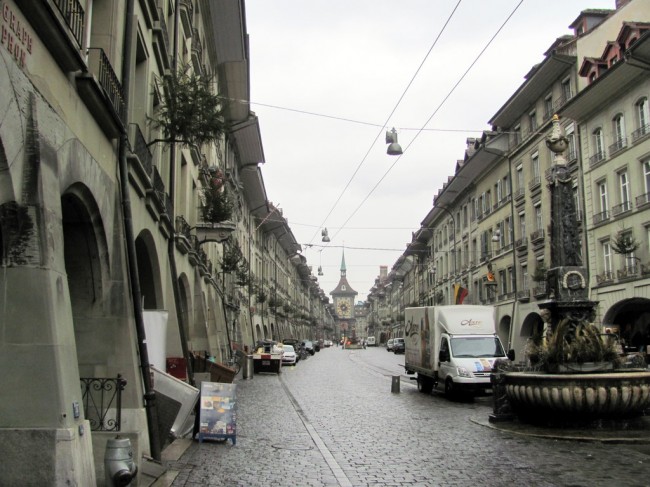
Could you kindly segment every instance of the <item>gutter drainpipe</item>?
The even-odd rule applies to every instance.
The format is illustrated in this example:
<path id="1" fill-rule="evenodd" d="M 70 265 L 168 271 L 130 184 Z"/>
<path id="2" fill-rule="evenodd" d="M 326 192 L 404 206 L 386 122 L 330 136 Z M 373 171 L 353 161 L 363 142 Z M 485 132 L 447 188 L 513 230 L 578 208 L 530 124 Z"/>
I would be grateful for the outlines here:
<path id="1" fill-rule="evenodd" d="M 156 397 L 151 377 L 142 306 L 142 298 L 137 266 L 136 252 L 132 221 L 132 216 L 129 189 L 127 159 L 127 148 L 129 143 L 126 130 L 120 134 L 118 164 L 120 179 L 120 190 L 122 197 L 122 204 L 123 220 L 126 244 L 127 261 L 134 317 L 135 321 L 141 372 L 144 388 L 144 398 L 149 436 L 150 454 L 156 460 L 161 461 L 161 450 L 158 431 L 158 419 L 156 403 Z M 129 119 L 130 103 L 129 89 L 132 71 L 132 55 L 134 44 L 134 0 L 127 0 L 125 26 L 125 38 L 122 71 L 122 84 L 124 88 L 124 110 L 123 119 L 127 128 Z"/>
<path id="2" fill-rule="evenodd" d="M 185 304 L 181 298 L 180 288 L 178 280 L 178 275 L 175 258 L 174 240 L 175 236 L 175 227 L 168 241 L 168 255 L 172 284 L 173 296 L 175 304 L 180 339 L 183 357 L 185 358 L 189 384 L 195 386 L 192 360 L 189 351 L 187 343 L 185 315 L 183 311 Z M 173 226 L 175 219 L 173 196 L 175 193 L 176 167 L 176 145 L 173 141 L 170 145 L 169 193 L 170 197 L 169 202 L 171 207 L 166 210 L 171 214 L 169 216 Z M 178 48 L 178 32 L 180 24 L 180 13 L 178 0 L 176 0 L 174 6 L 175 10 L 174 23 L 173 50 L 172 69 L 176 72 L 178 68 L 177 56 Z"/>

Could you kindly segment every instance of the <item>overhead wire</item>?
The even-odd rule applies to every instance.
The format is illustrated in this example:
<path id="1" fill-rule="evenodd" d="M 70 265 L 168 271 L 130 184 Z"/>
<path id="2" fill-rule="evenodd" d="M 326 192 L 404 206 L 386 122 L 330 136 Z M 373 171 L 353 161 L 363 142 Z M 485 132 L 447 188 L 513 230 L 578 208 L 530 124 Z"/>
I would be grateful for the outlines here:
<path id="1" fill-rule="evenodd" d="M 336 199 L 334 203 L 320 225 L 320 228 L 324 226 L 327 220 L 338 205 L 340 201 L 369 155 L 377 140 L 382 133 L 388 122 L 399 106 L 428 58 L 430 54 L 445 30 L 462 1 L 458 1 L 428 51 L 421 63 L 400 96 L 397 102 L 391 111 L 383 125 L 376 135 L 366 153 L 356 168 L 343 189 Z M 319 231 L 316 231 L 310 240 L 310 244 L 316 237 Z"/>
<path id="2" fill-rule="evenodd" d="M 459 79 L 453 86 L 413 138 L 403 150 L 403 154 L 399 155 L 395 161 L 388 168 L 382 176 L 373 187 L 356 208 L 339 228 L 339 230 L 330 238 L 334 238 L 347 224 L 356 214 L 366 202 L 394 167 L 401 159 L 408 149 L 416 140 L 423 130 L 438 112 L 471 70 L 519 8 L 524 0 L 520 0 L 513 10 L 482 49 Z"/>

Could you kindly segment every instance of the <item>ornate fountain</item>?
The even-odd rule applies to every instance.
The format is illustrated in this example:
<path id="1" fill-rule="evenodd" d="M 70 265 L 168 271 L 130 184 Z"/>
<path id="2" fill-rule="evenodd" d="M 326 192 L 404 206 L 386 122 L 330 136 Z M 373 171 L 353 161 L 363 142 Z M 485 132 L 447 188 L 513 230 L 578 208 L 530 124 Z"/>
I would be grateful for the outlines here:
<path id="1" fill-rule="evenodd" d="M 650 407 L 650 373 L 642 360 L 624 364 L 616 349 L 617 337 L 604 335 L 593 323 L 597 302 L 588 300 L 588 275 L 580 256 L 580 240 L 572 180 L 563 153 L 569 146 L 556 114 L 553 118 L 553 128 L 545 143 L 554 154 L 552 170 L 547 178 L 551 192 L 551 268 L 547 271 L 546 282 L 549 299 L 539 304 L 541 316 L 546 325 L 546 332 L 529 349 L 528 358 L 534 370 L 518 371 L 504 364 L 495 375 L 495 406 L 490 421 L 511 418 L 513 413 L 523 419 L 585 421 L 609 418 L 617 419 L 639 416 Z"/>

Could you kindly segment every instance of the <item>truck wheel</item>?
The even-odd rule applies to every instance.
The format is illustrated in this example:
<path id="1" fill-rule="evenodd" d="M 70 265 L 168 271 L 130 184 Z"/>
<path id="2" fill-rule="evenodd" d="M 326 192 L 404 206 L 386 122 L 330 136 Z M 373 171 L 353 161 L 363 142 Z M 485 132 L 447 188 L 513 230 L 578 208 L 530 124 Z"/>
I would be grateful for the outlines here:
<path id="1" fill-rule="evenodd" d="M 433 388 L 433 384 L 432 380 L 426 377 L 422 377 L 418 376 L 417 383 L 418 391 L 424 394 L 429 394 L 432 392 Z"/>
<path id="2" fill-rule="evenodd" d="M 448 398 L 452 398 L 456 396 L 456 391 L 454 386 L 453 381 L 451 378 L 447 378 L 445 382 L 445 394 Z"/>

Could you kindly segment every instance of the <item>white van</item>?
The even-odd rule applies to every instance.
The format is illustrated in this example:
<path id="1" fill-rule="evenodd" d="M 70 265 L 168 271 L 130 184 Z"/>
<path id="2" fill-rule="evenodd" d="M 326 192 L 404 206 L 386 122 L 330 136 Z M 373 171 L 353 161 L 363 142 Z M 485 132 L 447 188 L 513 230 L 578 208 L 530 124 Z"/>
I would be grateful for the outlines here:
<path id="1" fill-rule="evenodd" d="M 369 336 L 366 340 L 366 345 L 369 346 L 376 346 L 376 338 L 373 336 Z"/>

